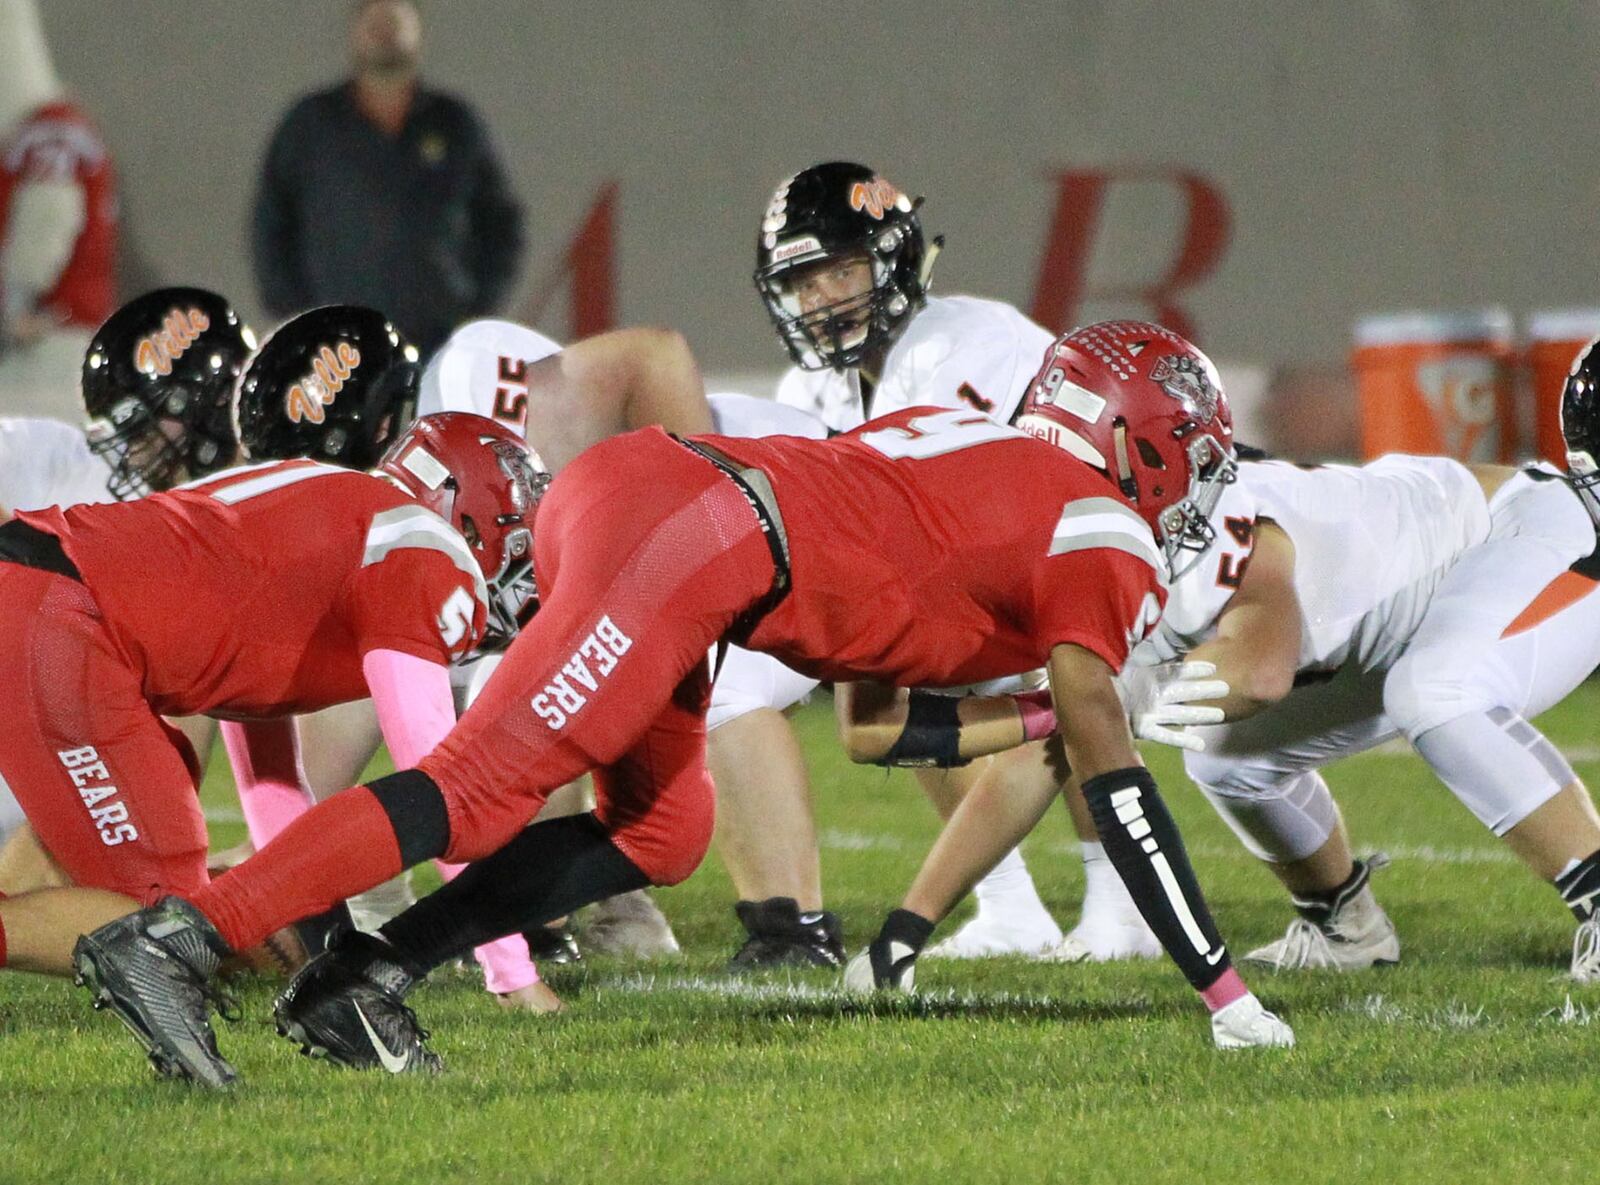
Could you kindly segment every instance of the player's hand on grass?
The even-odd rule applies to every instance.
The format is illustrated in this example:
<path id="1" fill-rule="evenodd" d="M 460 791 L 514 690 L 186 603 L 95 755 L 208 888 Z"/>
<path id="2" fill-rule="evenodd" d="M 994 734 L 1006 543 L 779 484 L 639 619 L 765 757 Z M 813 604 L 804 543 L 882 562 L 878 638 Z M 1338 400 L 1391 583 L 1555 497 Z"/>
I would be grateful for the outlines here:
<path id="1" fill-rule="evenodd" d="M 538 982 L 509 992 L 497 994 L 497 1002 L 504 1009 L 543 1014 L 553 1014 L 565 1010 L 565 1004 L 561 999 L 546 983 Z"/>
<path id="2" fill-rule="evenodd" d="M 843 981 L 844 990 L 857 993 L 880 991 L 914 992 L 915 961 L 931 935 L 935 924 L 909 910 L 897 909 L 889 914 L 877 937 L 845 966 Z"/>
<path id="3" fill-rule="evenodd" d="M 1172 662 L 1150 665 L 1126 665 L 1113 681 L 1129 717 L 1134 737 L 1197 752 L 1205 750 L 1204 740 L 1189 731 L 1191 727 L 1218 724 L 1224 720 L 1224 710 L 1206 703 L 1225 698 L 1231 690 L 1226 682 L 1215 677 L 1216 665 L 1206 662 Z"/>
<path id="4" fill-rule="evenodd" d="M 1293 1047 L 1295 1040 L 1293 1030 L 1275 1014 L 1266 1010 L 1254 993 L 1248 993 L 1212 1014 L 1211 1021 L 1214 1041 L 1217 1048 L 1224 1050 L 1265 1047 Z"/>

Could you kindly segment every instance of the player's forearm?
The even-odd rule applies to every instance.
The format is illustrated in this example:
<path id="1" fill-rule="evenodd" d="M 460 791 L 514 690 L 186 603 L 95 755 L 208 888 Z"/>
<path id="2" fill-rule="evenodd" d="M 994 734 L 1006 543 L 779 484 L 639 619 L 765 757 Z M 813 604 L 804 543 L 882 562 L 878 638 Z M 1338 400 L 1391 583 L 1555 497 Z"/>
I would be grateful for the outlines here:
<path id="1" fill-rule="evenodd" d="M 949 765 L 1007 750 L 1048 733 L 1053 725 L 1053 712 L 1036 697 L 990 696 L 953 697 L 925 691 L 909 691 L 876 684 L 840 684 L 835 689 L 841 743 L 853 762 L 913 766 Z"/>
<path id="2" fill-rule="evenodd" d="M 1072 770 L 1081 780 L 1083 795 L 1105 850 L 1140 912 L 1180 970 L 1213 1010 L 1225 1006 L 1244 992 L 1208 910 L 1179 833 L 1153 779 L 1137 757 L 1109 669 L 1096 655 L 1069 644 L 1054 649 L 1050 663 L 1051 686 L 1060 707 L 1061 728 Z"/>
<path id="3" fill-rule="evenodd" d="M 1080 647 L 1068 644 L 1055 646 L 1049 664 L 1050 685 L 1057 707 L 1059 729 L 1066 746 L 1069 766 L 1082 782 L 1102 774 L 1143 764 L 1134 747 L 1124 707 L 1114 685 L 1111 669 L 1099 657 Z"/>

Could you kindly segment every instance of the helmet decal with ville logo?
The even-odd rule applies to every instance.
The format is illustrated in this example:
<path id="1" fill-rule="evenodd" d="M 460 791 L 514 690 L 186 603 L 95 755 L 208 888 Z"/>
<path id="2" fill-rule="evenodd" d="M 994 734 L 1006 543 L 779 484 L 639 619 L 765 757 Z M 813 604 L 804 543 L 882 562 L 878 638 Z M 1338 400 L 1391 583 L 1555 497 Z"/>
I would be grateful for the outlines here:
<path id="1" fill-rule="evenodd" d="M 348 342 L 341 341 L 336 345 L 322 345 L 313 357 L 310 372 L 289 388 L 286 399 L 286 413 L 291 421 L 298 423 L 303 419 L 315 424 L 322 424 L 326 418 L 325 408 L 333 403 L 361 361 L 360 351 Z"/>
<path id="2" fill-rule="evenodd" d="M 421 381 L 417 350 L 381 312 L 364 306 L 332 305 L 306 311 L 279 326 L 258 349 L 238 384 L 234 405 L 240 442 L 249 458 L 258 461 L 307 457 L 360 470 L 373 467 L 413 418 Z"/>
<path id="3" fill-rule="evenodd" d="M 211 325 L 210 318 L 198 307 L 191 306 L 186 308 L 173 307 L 164 316 L 158 329 L 139 339 L 135 345 L 134 360 L 135 369 L 144 374 L 170 376 L 174 365 Z"/>

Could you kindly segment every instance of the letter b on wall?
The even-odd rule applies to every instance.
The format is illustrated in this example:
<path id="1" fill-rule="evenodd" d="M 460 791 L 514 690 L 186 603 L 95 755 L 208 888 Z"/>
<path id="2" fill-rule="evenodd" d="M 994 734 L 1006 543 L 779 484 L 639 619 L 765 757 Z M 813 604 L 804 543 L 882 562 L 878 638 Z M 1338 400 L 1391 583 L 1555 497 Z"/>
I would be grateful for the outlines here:
<path id="1" fill-rule="evenodd" d="M 1140 302 L 1145 315 L 1192 339 L 1197 335 L 1194 320 L 1179 302 L 1182 294 L 1215 272 L 1230 242 L 1232 219 L 1225 196 L 1213 182 L 1196 173 L 1177 169 L 1121 168 L 1112 170 L 1064 171 L 1053 175 L 1056 198 L 1030 310 L 1031 317 L 1049 329 L 1064 330 L 1079 322 L 1082 305 L 1089 299 Z M 1093 246 L 1104 230 L 1105 201 L 1113 185 L 1136 184 L 1169 186 L 1178 192 L 1181 226 L 1174 254 L 1152 279 L 1137 282 L 1117 281 L 1090 289 L 1088 276 Z"/>

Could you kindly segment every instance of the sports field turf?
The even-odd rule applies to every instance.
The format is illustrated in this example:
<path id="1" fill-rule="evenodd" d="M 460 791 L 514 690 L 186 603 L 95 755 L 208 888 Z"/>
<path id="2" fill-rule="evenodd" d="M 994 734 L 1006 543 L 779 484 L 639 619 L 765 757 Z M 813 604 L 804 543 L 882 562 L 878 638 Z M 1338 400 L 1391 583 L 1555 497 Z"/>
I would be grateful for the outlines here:
<path id="1" fill-rule="evenodd" d="M 246 1019 L 219 1032 L 246 1082 L 226 1098 L 155 1080 L 124 1030 L 64 983 L 8 974 L 0 984 L 0 1182 L 460 1181 L 464 1182 L 903 1181 L 1577 1181 L 1591 1171 L 1600 1123 L 1600 992 L 1563 983 L 1572 923 L 1551 890 L 1535 882 L 1407 753 L 1385 752 L 1340 764 L 1329 775 L 1359 847 L 1388 849 L 1395 864 L 1374 883 L 1403 936 L 1402 966 L 1355 976 L 1253 974 L 1251 982 L 1297 1029 L 1295 1051 L 1214 1052 L 1202 1008 L 1169 963 L 1083 968 L 1006 961 L 922 963 L 919 997 L 905 1003 L 849 1003 L 827 973 L 732 981 L 720 971 L 738 936 L 727 879 L 713 857 L 688 884 L 657 894 L 687 953 L 657 965 L 600 962 L 551 978 L 572 1009 L 555 1019 L 501 1013 L 463 972 L 443 976 L 413 997 L 449 1069 L 428 1080 L 342 1073 L 301 1058 L 270 1030 L 270 984 L 245 985 Z M 937 825 L 909 777 L 850 767 L 837 752 L 825 701 L 798 718 L 815 772 L 827 892 L 858 947 L 909 880 Z M 1162 752 L 1151 753 L 1225 934 L 1236 951 L 1275 937 L 1289 918 L 1283 898 Z M 1082 874 L 1064 811 L 1056 811 L 1024 849 L 1046 900 L 1064 921 L 1074 915 Z M 1600 685 L 1591 684 L 1543 723 L 1593 785 L 1600 772 Z M 226 773 L 213 774 L 206 799 L 222 813 L 232 804 Z M 231 844 L 243 828 L 221 823 L 213 838 Z"/>

